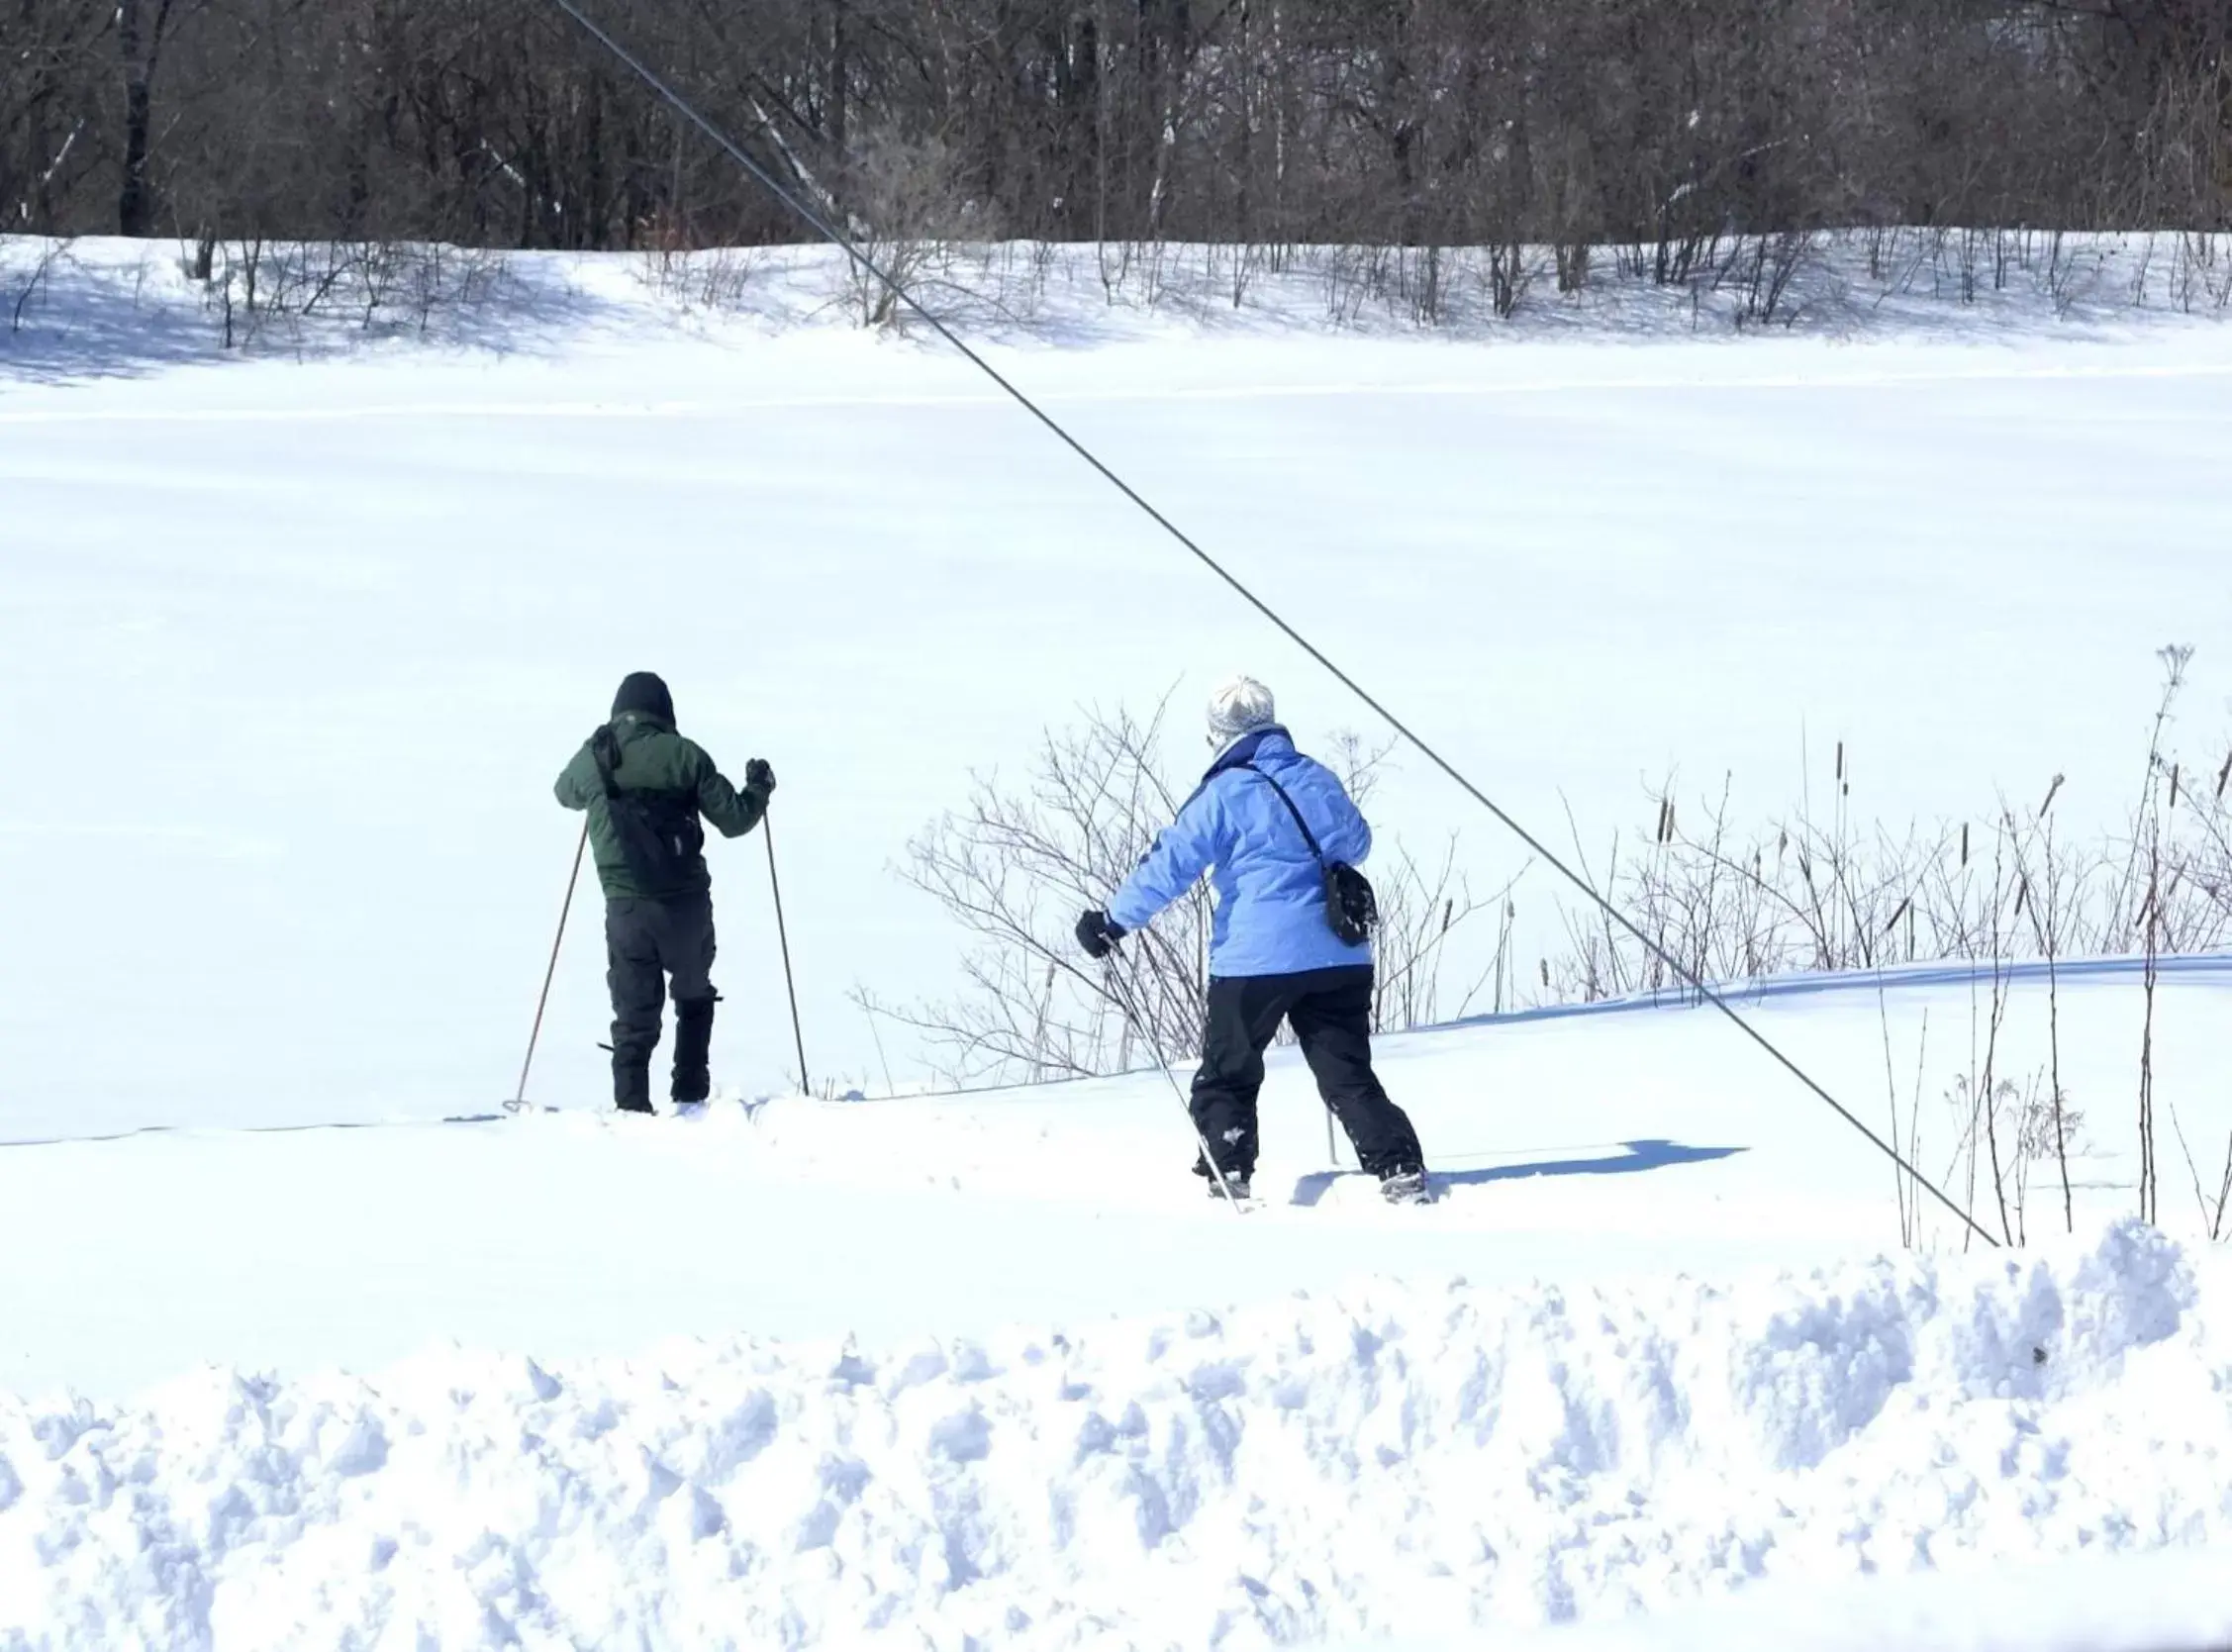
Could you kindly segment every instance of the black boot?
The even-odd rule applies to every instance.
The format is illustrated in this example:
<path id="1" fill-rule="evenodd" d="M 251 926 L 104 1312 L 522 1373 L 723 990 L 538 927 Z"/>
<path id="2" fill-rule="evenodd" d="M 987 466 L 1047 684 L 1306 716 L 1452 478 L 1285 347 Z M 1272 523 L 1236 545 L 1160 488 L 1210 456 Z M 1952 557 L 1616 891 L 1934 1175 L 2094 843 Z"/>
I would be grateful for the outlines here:
<path id="1" fill-rule="evenodd" d="M 704 1103 L 710 1096 L 710 1047 L 717 997 L 676 1002 L 675 1042 L 671 1097 L 678 1104 Z"/>
<path id="2" fill-rule="evenodd" d="M 613 1059 L 615 1098 L 619 1112 L 650 1115 L 654 1112 L 649 1095 L 649 1051 L 641 1052 L 616 1050 Z"/>

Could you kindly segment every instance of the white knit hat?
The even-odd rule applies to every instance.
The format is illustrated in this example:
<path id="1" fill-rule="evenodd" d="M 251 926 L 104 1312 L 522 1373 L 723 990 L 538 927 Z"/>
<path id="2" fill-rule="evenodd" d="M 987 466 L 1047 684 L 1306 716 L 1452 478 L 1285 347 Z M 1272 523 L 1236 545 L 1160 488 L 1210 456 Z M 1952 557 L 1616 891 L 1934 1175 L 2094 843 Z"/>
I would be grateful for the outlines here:
<path id="1" fill-rule="evenodd" d="M 1209 703 L 1208 714 L 1211 744 L 1220 747 L 1277 722 L 1276 703 L 1271 689 L 1242 673 L 1217 686 Z"/>

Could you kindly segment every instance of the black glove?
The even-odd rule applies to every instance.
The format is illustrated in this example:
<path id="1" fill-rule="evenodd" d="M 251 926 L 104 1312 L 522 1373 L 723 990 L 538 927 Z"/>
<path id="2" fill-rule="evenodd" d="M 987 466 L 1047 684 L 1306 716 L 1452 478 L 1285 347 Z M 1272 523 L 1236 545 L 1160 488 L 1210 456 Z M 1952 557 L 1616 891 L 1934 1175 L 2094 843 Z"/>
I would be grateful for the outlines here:
<path id="1" fill-rule="evenodd" d="M 776 780 L 773 769 L 764 759 L 754 758 L 747 763 L 745 771 L 746 788 L 768 797 L 776 790 Z"/>
<path id="2" fill-rule="evenodd" d="M 1079 944 L 1088 956 L 1096 960 L 1105 960 L 1115 952 L 1117 943 L 1128 931 L 1113 923 L 1105 912 L 1096 910 L 1083 914 L 1074 931 Z"/>

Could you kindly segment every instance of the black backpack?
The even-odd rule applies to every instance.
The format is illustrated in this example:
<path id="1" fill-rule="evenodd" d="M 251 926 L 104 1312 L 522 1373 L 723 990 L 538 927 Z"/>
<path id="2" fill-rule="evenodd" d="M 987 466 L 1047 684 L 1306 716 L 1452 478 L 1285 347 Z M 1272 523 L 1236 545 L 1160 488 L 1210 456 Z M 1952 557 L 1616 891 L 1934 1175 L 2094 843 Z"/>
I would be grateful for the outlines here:
<path id="1" fill-rule="evenodd" d="M 1328 861 L 1319 843 L 1291 795 L 1272 776 L 1251 763 L 1238 765 L 1266 780 L 1287 807 L 1322 871 L 1328 926 L 1346 945 L 1359 945 L 1369 941 L 1381 923 L 1376 893 L 1366 875 L 1346 862 Z"/>
<path id="2" fill-rule="evenodd" d="M 661 899 L 687 893 L 697 888 L 705 836 L 694 792 L 645 789 L 622 790 L 614 776 L 622 755 L 616 730 L 608 724 L 591 736 L 588 744 L 602 784 L 609 819 L 631 878 L 647 897 Z"/>

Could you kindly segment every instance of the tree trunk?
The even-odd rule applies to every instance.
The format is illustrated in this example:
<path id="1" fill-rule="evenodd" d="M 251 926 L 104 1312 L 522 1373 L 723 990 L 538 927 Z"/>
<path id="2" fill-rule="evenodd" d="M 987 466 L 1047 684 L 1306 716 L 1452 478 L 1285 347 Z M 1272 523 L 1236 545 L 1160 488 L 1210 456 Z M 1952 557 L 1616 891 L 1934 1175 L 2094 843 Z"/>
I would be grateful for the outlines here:
<path id="1" fill-rule="evenodd" d="M 125 120 L 122 178 L 118 208 L 119 233 L 127 238 L 146 236 L 153 212 L 146 181 L 149 142 L 151 53 L 142 54 L 142 0 L 119 0 L 116 17 L 125 94 Z"/>
<path id="2" fill-rule="evenodd" d="M 829 22 L 825 72 L 826 106 L 825 131 L 834 151 L 843 152 L 848 138 L 848 82 L 847 44 L 844 23 L 844 0 L 832 0 L 829 10 Z"/>

